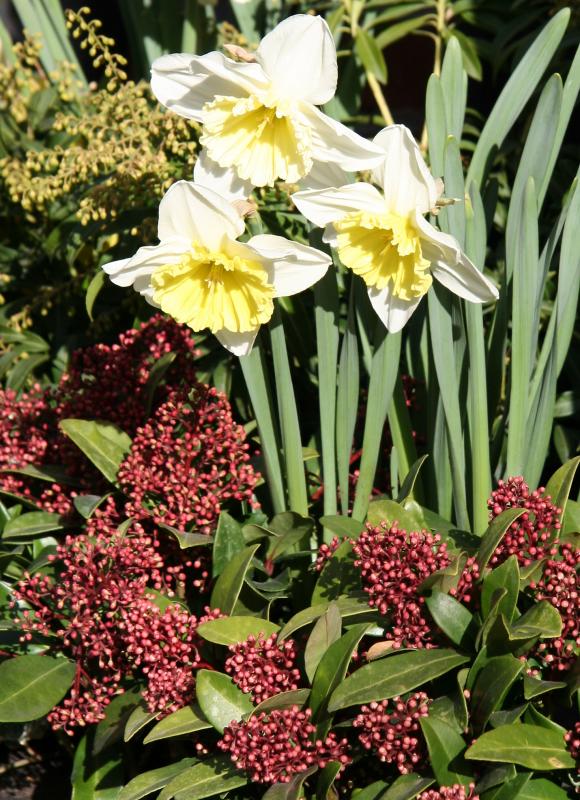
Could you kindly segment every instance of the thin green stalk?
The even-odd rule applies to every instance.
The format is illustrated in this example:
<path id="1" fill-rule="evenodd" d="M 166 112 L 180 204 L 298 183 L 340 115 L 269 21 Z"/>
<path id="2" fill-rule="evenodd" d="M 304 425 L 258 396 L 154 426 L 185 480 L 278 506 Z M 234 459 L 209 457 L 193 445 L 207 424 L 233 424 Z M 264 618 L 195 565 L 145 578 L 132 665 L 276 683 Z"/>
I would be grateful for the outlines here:
<path id="1" fill-rule="evenodd" d="M 256 419 L 265 467 L 266 480 L 270 493 L 274 513 L 281 513 L 287 509 L 279 454 L 280 450 L 271 399 L 272 395 L 267 379 L 267 372 L 259 335 L 250 354 L 239 359 L 240 363 Z"/>
<path id="2" fill-rule="evenodd" d="M 338 326 L 338 291 L 335 271 L 331 269 L 314 287 L 318 364 L 318 379 L 322 468 L 324 515 L 333 515 L 337 513 L 337 488 L 335 435 L 336 415 L 337 367 L 339 337 Z"/>
<path id="3" fill-rule="evenodd" d="M 286 476 L 290 509 L 304 516 L 308 516 L 308 500 L 299 422 L 282 319 L 277 304 L 271 320 L 270 331 L 279 415 L 286 471 Z"/>
<path id="4" fill-rule="evenodd" d="M 358 341 L 354 309 L 355 281 L 352 280 L 350 290 L 349 307 L 346 328 L 343 335 L 340 356 L 338 378 L 336 410 L 336 450 L 337 470 L 340 492 L 342 514 L 347 516 L 349 504 L 349 469 L 353 443 L 353 439 L 357 416 L 359 395 L 359 364 Z"/>
<path id="5" fill-rule="evenodd" d="M 364 430 L 361 462 L 352 515 L 356 519 L 363 521 L 367 514 L 369 502 L 375 478 L 380 449 L 382 434 L 393 393 L 398 372 L 401 344 L 401 334 L 386 334 L 383 329 L 381 341 L 375 351 L 372 362 Z"/>

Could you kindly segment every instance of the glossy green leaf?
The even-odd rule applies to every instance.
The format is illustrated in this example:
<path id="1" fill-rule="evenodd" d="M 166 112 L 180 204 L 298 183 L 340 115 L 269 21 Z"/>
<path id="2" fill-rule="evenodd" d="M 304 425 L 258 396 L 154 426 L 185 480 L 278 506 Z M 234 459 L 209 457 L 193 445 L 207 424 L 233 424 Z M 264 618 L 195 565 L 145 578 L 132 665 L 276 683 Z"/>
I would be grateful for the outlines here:
<path id="1" fill-rule="evenodd" d="M 519 723 L 500 727 L 485 733 L 476 740 L 466 753 L 466 758 L 481 761 L 502 762 L 513 763 L 537 771 L 549 771 L 559 769 L 570 769 L 574 767 L 574 760 L 566 749 L 563 737 L 555 732 L 533 725 Z"/>
<path id="2" fill-rule="evenodd" d="M 337 549 L 329 560 L 324 565 L 312 594 L 311 603 L 314 606 L 320 603 L 328 602 L 350 593 L 360 591 L 361 587 L 360 571 L 354 566 L 355 556 L 350 541 L 344 541 Z"/>
<path id="3" fill-rule="evenodd" d="M 481 591 L 481 610 L 484 619 L 488 617 L 498 590 L 502 588 L 506 590 L 499 605 L 495 604 L 495 612 L 503 613 L 508 623 L 513 618 L 520 589 L 520 574 L 518 561 L 516 556 L 512 555 L 502 564 L 485 577 Z"/>
<path id="4" fill-rule="evenodd" d="M 340 639 L 342 627 L 342 620 L 340 612 L 336 603 L 331 603 L 323 615 L 321 615 L 315 624 L 305 646 L 304 655 L 305 671 L 311 684 L 317 668 L 322 658 L 332 644 Z"/>
<path id="5" fill-rule="evenodd" d="M 381 795 L 381 800 L 412 800 L 431 786 L 434 782 L 433 778 L 424 777 L 411 773 L 411 774 L 400 775 L 389 787 L 385 793 Z M 362 793 L 356 795 L 357 800 L 362 797 Z"/>
<path id="6" fill-rule="evenodd" d="M 119 794 L 117 800 L 141 800 L 145 797 L 164 788 L 173 779 L 183 772 L 195 762 L 195 758 L 185 758 L 178 762 L 170 765 L 142 773 L 134 778 L 127 784 L 123 788 Z"/>
<path id="7" fill-rule="evenodd" d="M 509 508 L 502 512 L 492 520 L 487 530 L 482 537 L 481 542 L 476 558 L 481 571 L 487 565 L 496 548 L 501 542 L 507 530 L 513 522 L 525 512 L 525 509 L 519 508 Z"/>
<path id="8" fill-rule="evenodd" d="M 117 474 L 121 463 L 128 454 L 131 446 L 131 438 L 119 428 L 111 423 L 78 419 L 66 419 L 60 421 L 59 427 L 89 459 L 110 482 L 116 484 Z"/>
<path id="9" fill-rule="evenodd" d="M 331 711 L 351 706 L 394 697 L 405 693 L 425 684 L 434 679 L 467 662 L 469 658 L 448 649 L 420 650 L 397 654 L 371 663 L 360 668 L 342 682 L 333 693 L 328 706 Z"/>
<path id="10" fill-rule="evenodd" d="M 510 628 L 510 639 L 515 640 L 523 640 L 534 637 L 545 638 L 554 638 L 560 636 L 562 629 L 562 621 L 558 612 L 550 602 L 546 601 L 540 601 L 534 605 L 520 617 L 516 621 Z"/>
<path id="11" fill-rule="evenodd" d="M 221 733 L 230 722 L 241 720 L 244 714 L 250 713 L 254 707 L 249 695 L 243 693 L 233 682 L 230 677 L 222 673 L 203 669 L 197 673 L 196 694 L 200 709 L 207 720 Z"/>
<path id="12" fill-rule="evenodd" d="M 396 500 L 397 503 L 402 504 L 410 497 L 412 497 L 414 488 L 422 466 L 428 457 L 428 454 L 422 456 L 413 463 L 409 471 L 402 482 L 400 490 Z"/>
<path id="13" fill-rule="evenodd" d="M 553 504 L 562 509 L 563 515 L 565 514 L 568 500 L 573 481 L 580 461 L 580 455 L 573 458 L 558 469 L 547 482 L 545 494 L 551 496 Z"/>
<path id="14" fill-rule="evenodd" d="M 551 681 L 538 679 L 527 675 L 524 675 L 523 681 L 524 697 L 527 701 L 535 697 L 566 687 L 566 683 L 562 681 Z"/>
<path id="15" fill-rule="evenodd" d="M 163 354 L 153 365 L 150 371 L 145 388 L 145 392 L 144 405 L 148 415 L 150 414 L 152 409 L 156 391 L 159 386 L 177 357 L 177 352 L 170 351 Z"/>
<path id="16" fill-rule="evenodd" d="M 438 627 L 454 644 L 464 647 L 468 646 L 473 639 L 475 624 L 473 616 L 463 605 L 448 594 L 435 590 L 425 601 L 430 613 Z"/>
<path id="17" fill-rule="evenodd" d="M 176 711 L 163 718 L 154 726 L 144 739 L 144 744 L 148 744 L 152 742 L 164 739 L 183 735 L 210 728 L 213 726 L 203 716 L 201 710 L 196 704 L 192 704 Z"/>
<path id="18" fill-rule="evenodd" d="M 412 511 L 408 511 L 400 504 L 388 498 L 380 498 L 371 502 L 369 506 L 367 517 L 367 522 L 375 527 L 384 521 L 390 526 L 396 523 L 402 528 L 408 531 L 419 531 L 423 527 L 421 519 Z"/>
<path id="19" fill-rule="evenodd" d="M 229 615 L 233 613 L 245 579 L 253 558 L 259 547 L 259 543 L 246 549 L 234 556 L 219 576 L 214 586 L 211 597 L 211 607 Z"/>
<path id="20" fill-rule="evenodd" d="M 286 783 L 277 783 L 270 786 L 262 797 L 262 800 L 299 800 L 302 792 L 302 787 L 305 780 L 318 770 L 318 766 L 315 765 L 293 776 L 290 781 Z"/>
<path id="21" fill-rule="evenodd" d="M 21 541 L 28 540 L 46 533 L 62 530 L 64 529 L 63 520 L 61 516 L 57 514 L 39 511 L 34 511 L 22 514 L 8 521 L 5 526 L 2 534 L 2 538 L 7 541 Z"/>
<path id="22" fill-rule="evenodd" d="M 217 577 L 224 569 L 234 556 L 244 550 L 246 544 L 245 539 L 242 533 L 242 526 L 226 511 L 222 510 L 219 516 L 218 523 L 214 539 L 212 555 L 212 571 L 213 577 Z"/>
<path id="23" fill-rule="evenodd" d="M 123 781 L 123 770 L 121 760 L 121 754 L 117 751 L 108 750 L 95 755 L 92 748 L 93 734 L 89 733 L 81 739 L 75 752 L 71 777 L 72 791 L 70 800 L 117 800 Z"/>
<path id="24" fill-rule="evenodd" d="M 486 725 L 492 713 L 502 706 L 508 692 L 525 667 L 525 662 L 521 661 L 510 654 L 490 658 L 479 673 L 475 682 L 470 703 L 472 720 L 477 731 L 481 731 Z"/>
<path id="25" fill-rule="evenodd" d="M 250 636 L 258 637 L 261 633 L 266 638 L 280 630 L 279 626 L 267 620 L 249 616 L 232 616 L 208 621 L 200 625 L 197 629 L 197 634 L 207 641 L 222 645 L 229 646 L 245 641 Z"/>
<path id="26" fill-rule="evenodd" d="M 536 778 L 530 780 L 518 795 L 518 800 L 569 800 L 569 796 L 566 791 L 549 780 L 542 778 Z"/>
<path id="27" fill-rule="evenodd" d="M 85 306 L 87 314 L 91 322 L 94 320 L 93 313 L 94 304 L 105 283 L 106 273 L 100 268 L 97 273 L 92 278 L 87 289 L 85 297 Z"/>
<path id="28" fill-rule="evenodd" d="M 298 630 L 315 621 L 327 610 L 329 603 L 325 602 L 302 610 L 292 617 L 283 628 L 278 637 L 280 641 L 292 635 Z M 344 621 L 349 620 L 349 624 L 356 620 L 357 617 L 369 617 L 376 616 L 376 610 L 369 607 L 366 597 L 340 597 L 335 601 L 331 601 L 337 603 L 339 610 Z"/>
<path id="29" fill-rule="evenodd" d="M 0 722 L 25 722 L 38 719 L 46 714 L 63 699 L 71 686 L 75 673 L 75 664 L 67 659 L 36 655 L 24 655 L 11 658 L 0 663 Z"/>
<path id="30" fill-rule="evenodd" d="M 141 699 L 141 694 L 137 688 L 133 688 L 113 698 L 105 709 L 104 719 L 99 722 L 94 730 L 92 746 L 93 754 L 97 755 L 115 744 L 119 744 L 122 739 L 128 721 Z"/>
<path id="31" fill-rule="evenodd" d="M 469 785 L 473 777 L 468 774 L 469 767 L 465 762 L 462 755 L 466 748 L 466 742 L 456 729 L 439 718 L 430 715 L 420 719 L 420 726 L 426 741 L 429 754 L 429 762 L 439 784 L 446 786 L 457 784 Z"/>
<path id="32" fill-rule="evenodd" d="M 199 800 L 235 789 L 247 784 L 248 779 L 245 773 L 235 768 L 228 755 L 209 758 L 186 769 L 168 783 L 160 794 L 157 800 Z"/>
<path id="33" fill-rule="evenodd" d="M 342 766 L 338 761 L 330 761 L 319 774 L 316 789 L 316 800 L 333 800 L 334 795 L 331 792 L 334 782 L 340 771 Z"/>
<path id="34" fill-rule="evenodd" d="M 319 521 L 321 525 L 329 530 L 335 535 L 342 537 L 358 538 L 364 527 L 364 525 L 357 520 L 350 517 L 346 517 L 341 515 L 322 516 Z"/>
<path id="35" fill-rule="evenodd" d="M 254 708 L 252 714 L 254 714 L 275 709 L 280 709 L 289 708 L 293 706 L 297 706 L 301 708 L 306 704 L 310 696 L 310 689 L 299 689 L 282 692 L 264 700 Z"/>
<path id="36" fill-rule="evenodd" d="M 157 713 L 150 713 L 142 701 L 133 711 L 127 720 L 124 732 L 124 741 L 128 741 L 157 717 Z"/>
<path id="37" fill-rule="evenodd" d="M 164 524 L 159 524 L 160 529 L 169 533 L 176 539 L 181 550 L 187 549 L 200 546 L 209 546 L 213 545 L 214 539 L 212 536 L 193 532 L 181 531 L 171 526 Z"/>

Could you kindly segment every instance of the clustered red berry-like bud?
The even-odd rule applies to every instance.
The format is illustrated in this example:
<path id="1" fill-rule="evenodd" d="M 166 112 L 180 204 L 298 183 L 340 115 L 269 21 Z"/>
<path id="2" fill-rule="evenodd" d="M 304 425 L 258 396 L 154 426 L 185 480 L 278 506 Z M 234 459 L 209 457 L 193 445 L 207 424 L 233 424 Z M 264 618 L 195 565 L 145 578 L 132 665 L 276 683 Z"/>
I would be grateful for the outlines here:
<path id="1" fill-rule="evenodd" d="M 197 533 L 210 534 L 214 532 L 222 504 L 230 499 L 251 501 L 258 476 L 249 462 L 248 447 L 243 427 L 234 422 L 231 407 L 225 396 L 213 388 L 197 384 L 191 393 L 175 392 L 157 410 L 148 423 L 138 429 L 129 455 L 121 465 L 118 476 L 121 487 L 129 497 L 128 511 L 136 517 L 151 516 L 154 520 L 186 531 L 193 526 Z"/>
<path id="2" fill-rule="evenodd" d="M 561 635 L 557 638 L 539 642 L 534 653 L 554 672 L 563 672 L 571 668 L 576 658 L 576 653 L 580 643 L 580 622 L 578 614 L 578 602 L 580 594 L 580 550 L 566 543 L 559 546 L 558 557 L 547 561 L 540 579 L 530 587 L 537 601 L 545 600 L 551 603 L 559 612 L 563 625 Z"/>
<path id="3" fill-rule="evenodd" d="M 344 538 L 340 538 L 335 535 L 329 544 L 324 543 L 318 548 L 317 557 L 314 564 L 314 568 L 317 572 L 321 572 L 324 567 L 339 547 L 345 540 Z"/>
<path id="4" fill-rule="evenodd" d="M 569 751 L 571 755 L 576 761 L 580 760 L 580 722 L 576 722 L 573 730 L 567 731 L 564 737 Z"/>
<path id="5" fill-rule="evenodd" d="M 346 753 L 348 744 L 346 739 L 338 740 L 335 734 L 331 733 L 323 740 L 314 740 L 316 728 L 311 721 L 312 710 L 301 711 L 297 705 L 287 709 L 274 710 L 269 713 L 260 712 L 241 722 L 232 722 L 225 730 L 222 738 L 218 743 L 218 748 L 230 754 L 232 760 L 239 769 L 247 771 L 251 781 L 268 784 L 289 782 L 293 775 L 303 772 L 313 766 L 323 768 L 331 761 L 336 761 L 343 765 L 350 763 L 351 759 Z"/>
<path id="6" fill-rule="evenodd" d="M 225 661 L 225 671 L 233 677 L 233 681 L 243 692 L 251 694 L 252 698 L 257 704 L 278 693 L 298 689 L 301 672 L 294 666 L 298 654 L 295 642 L 289 639 L 278 644 L 276 633 L 265 639 L 263 633 L 256 637 L 251 635 L 244 642 L 230 646 L 231 656 Z"/>
<path id="7" fill-rule="evenodd" d="M 481 576 L 481 572 L 475 556 L 469 556 L 466 561 L 458 581 L 457 586 L 450 589 L 449 594 L 458 600 L 468 605 L 474 600 L 474 591 L 475 585 Z"/>
<path id="8" fill-rule="evenodd" d="M 430 789 L 420 794 L 417 800 L 479 800 L 479 795 L 474 794 L 475 785 L 471 783 L 467 789 L 459 783 L 448 787 L 441 787 L 438 789 Z"/>
<path id="9" fill-rule="evenodd" d="M 450 562 L 445 543 L 441 543 L 441 536 L 424 531 L 407 533 L 394 524 L 390 527 L 383 523 L 376 527 L 368 525 L 359 538 L 353 544 L 353 549 L 358 558 L 354 563 L 360 570 L 364 590 L 369 594 L 369 605 L 376 608 L 381 614 L 390 616 L 392 629 L 386 632 L 386 639 L 394 641 L 394 647 L 413 647 L 418 648 L 432 646 L 432 625 L 423 617 L 425 601 L 416 591 L 426 578 L 436 571 L 447 567 Z"/>
<path id="10" fill-rule="evenodd" d="M 393 763 L 402 775 L 411 772 L 425 757 L 424 741 L 420 731 L 419 719 L 428 715 L 429 699 L 425 693 L 418 692 L 405 702 L 399 697 L 363 705 L 360 713 L 353 722 L 353 726 L 359 729 L 358 738 L 365 749 L 373 751 L 382 762 Z"/>
<path id="11" fill-rule="evenodd" d="M 493 492 L 488 502 L 491 521 L 507 508 L 523 508 L 527 511 L 510 525 L 504 537 L 495 550 L 490 560 L 490 567 L 499 564 L 506 560 L 510 555 L 515 554 L 520 564 L 526 566 L 555 552 L 551 541 L 560 529 L 561 510 L 554 505 L 542 486 L 532 493 L 522 476 L 510 477 L 507 481 L 499 480 L 497 489 Z"/>

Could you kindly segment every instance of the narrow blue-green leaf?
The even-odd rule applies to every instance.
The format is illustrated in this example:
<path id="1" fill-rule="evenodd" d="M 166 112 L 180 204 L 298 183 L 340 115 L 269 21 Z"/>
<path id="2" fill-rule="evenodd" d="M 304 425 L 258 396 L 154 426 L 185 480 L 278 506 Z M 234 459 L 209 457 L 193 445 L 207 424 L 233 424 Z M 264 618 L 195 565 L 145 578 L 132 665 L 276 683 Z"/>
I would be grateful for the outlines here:
<path id="1" fill-rule="evenodd" d="M 381 433 L 384 427 L 398 371 L 401 343 L 401 333 L 389 334 L 385 332 L 374 354 L 372 362 L 364 430 L 361 462 L 352 514 L 353 518 L 363 521 L 366 515 L 375 478 L 381 443 Z"/>
<path id="2" fill-rule="evenodd" d="M 570 17 L 570 9 L 562 9 L 542 30 L 520 62 L 502 91 L 491 112 L 480 136 L 472 158 L 467 178 L 468 185 L 472 182 L 481 187 L 490 155 L 495 148 L 500 146 L 535 90 L 544 72 L 562 40 Z"/>
<path id="3" fill-rule="evenodd" d="M 279 415 L 283 446 L 290 509 L 305 516 L 309 513 L 305 472 L 302 450 L 301 436 L 296 403 L 283 325 L 279 309 L 276 307 L 271 320 L 270 331 Z"/>
<path id="4" fill-rule="evenodd" d="M 465 458 L 461 420 L 462 416 L 461 411 L 459 387 L 454 359 L 449 357 L 453 350 L 453 337 L 451 317 L 450 298 L 443 288 L 436 285 L 428 292 L 428 307 L 433 356 L 445 418 L 453 482 L 453 497 L 457 522 L 460 528 L 470 531 L 470 527 L 465 486 Z"/>
<path id="5" fill-rule="evenodd" d="M 445 104 L 440 78 L 432 73 L 427 84 L 426 105 L 426 124 L 428 133 L 429 151 L 431 170 L 436 176 L 442 176 L 444 169 L 444 152 L 447 127 Z"/>
<path id="6" fill-rule="evenodd" d="M 444 101 L 447 133 L 453 135 L 459 142 L 462 133 L 467 99 L 467 75 L 464 69 L 461 48 L 460 44 L 455 37 L 451 36 L 447 43 L 441 71 L 440 81 Z"/>
<path id="7" fill-rule="evenodd" d="M 514 251 L 512 301 L 511 381 L 510 390 L 509 419 L 506 472 L 510 475 L 522 475 L 529 434 L 527 429 L 531 354 L 530 314 L 535 298 L 535 270 L 538 263 L 538 241 L 537 208 L 534 178 L 529 176 L 524 197 L 520 209 L 521 219 L 517 227 L 518 236 Z"/>
<path id="8" fill-rule="evenodd" d="M 580 249 L 578 245 L 578 221 L 580 217 L 580 186 L 577 182 L 563 229 L 558 276 L 558 290 L 556 306 L 557 322 L 557 374 L 559 375 L 563 367 L 573 334 L 580 287 Z"/>
<path id="9" fill-rule="evenodd" d="M 325 515 L 335 515 L 337 510 L 336 451 L 335 445 L 336 411 L 337 369 L 339 336 L 338 327 L 338 291 L 336 273 L 334 269 L 330 269 L 326 274 L 314 287 L 316 331 L 317 339 L 319 407 L 320 413 L 320 434 L 322 457 L 322 476 L 324 488 L 323 502 Z"/>
<path id="10" fill-rule="evenodd" d="M 336 448 L 338 481 L 340 489 L 342 514 L 347 515 L 349 507 L 349 468 L 353 439 L 357 416 L 359 393 L 359 366 L 358 343 L 356 331 L 354 309 L 354 279 L 351 286 L 348 317 L 341 348 L 339 366 L 336 411 Z"/>
<path id="11" fill-rule="evenodd" d="M 553 424 L 553 417 L 556 398 L 557 368 L 557 350 L 554 346 L 550 353 L 538 393 L 533 399 L 526 428 L 526 435 L 528 444 L 525 454 L 524 468 L 522 473 L 530 486 L 535 486 L 539 484 L 548 453 Z"/>
<path id="12" fill-rule="evenodd" d="M 392 399 L 388 413 L 388 422 L 392 440 L 398 455 L 400 474 L 407 476 L 417 463 L 418 458 L 409 411 L 405 399 L 402 381 L 399 373 L 396 381 Z M 422 475 L 416 475 L 417 480 L 414 484 L 415 497 L 419 502 L 423 502 Z"/>
<path id="13" fill-rule="evenodd" d="M 279 438 L 273 412 L 272 395 L 269 384 L 266 366 L 261 345 L 258 338 L 250 354 L 239 359 L 242 370 L 256 419 L 264 462 L 267 482 L 275 513 L 281 513 L 287 509 L 279 454 L 280 452 Z"/>

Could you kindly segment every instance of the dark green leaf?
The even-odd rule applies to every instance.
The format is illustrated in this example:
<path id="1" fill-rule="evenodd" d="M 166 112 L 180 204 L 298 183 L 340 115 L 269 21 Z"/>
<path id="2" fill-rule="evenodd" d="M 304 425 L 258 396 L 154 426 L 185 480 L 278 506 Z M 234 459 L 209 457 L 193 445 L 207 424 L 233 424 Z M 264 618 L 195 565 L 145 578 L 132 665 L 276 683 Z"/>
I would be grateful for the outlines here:
<path id="1" fill-rule="evenodd" d="M 376 79 L 382 83 L 386 83 L 387 79 L 387 67 L 381 49 L 377 44 L 377 40 L 371 36 L 364 30 L 359 27 L 355 40 L 355 51 L 361 62 L 366 72 L 372 74 Z"/>
<path id="2" fill-rule="evenodd" d="M 60 420 L 59 427 L 68 436 L 111 483 L 116 484 L 118 468 L 129 452 L 131 445 L 131 438 L 118 427 L 108 422 L 91 421 L 78 419 Z"/>
<path id="3" fill-rule="evenodd" d="M 38 719 L 46 714 L 61 701 L 71 686 L 75 673 L 75 664 L 67 659 L 36 655 L 22 655 L 0 662 L 0 722 L 25 722 Z"/>
<path id="4" fill-rule="evenodd" d="M 580 464 L 580 455 L 573 458 L 557 470 L 549 480 L 546 486 L 546 494 L 552 498 L 552 502 L 565 513 L 568 499 L 573 480 L 579 464 Z"/>
<path id="5" fill-rule="evenodd" d="M 203 669 L 197 673 L 196 694 L 199 705 L 203 714 L 212 725 L 221 733 L 230 722 L 241 720 L 243 715 L 251 712 L 254 707 L 249 695 L 243 693 L 233 682 L 229 676 L 221 673 Z"/>
<path id="6" fill-rule="evenodd" d="M 150 371 L 145 390 L 144 406 L 148 416 L 153 406 L 153 402 L 156 390 L 165 376 L 167 372 L 177 357 L 177 353 L 171 351 L 165 353 L 161 358 L 156 361 Z"/>
<path id="7" fill-rule="evenodd" d="M 280 630 L 279 626 L 267 620 L 249 616 L 233 616 L 213 620 L 203 623 L 197 628 L 197 634 L 206 640 L 218 644 L 228 646 L 244 641 L 251 635 L 257 638 L 261 632 L 266 638 Z"/>
<path id="8" fill-rule="evenodd" d="M 313 766 L 297 774 L 287 783 L 277 783 L 272 785 L 265 793 L 262 797 L 262 800 L 299 800 L 303 783 L 312 774 L 317 771 L 318 766 Z"/>
<path id="9" fill-rule="evenodd" d="M 73 498 L 73 503 L 76 510 L 84 519 L 89 519 L 95 510 L 105 498 L 104 496 L 93 495 L 89 494 L 85 494 L 79 495 Z"/>
<path id="10" fill-rule="evenodd" d="M 280 641 L 294 634 L 294 632 L 304 627 L 318 619 L 327 609 L 330 603 L 322 603 L 302 610 L 289 620 L 283 628 L 278 637 Z M 369 606 L 365 597 L 339 597 L 336 601 L 343 620 L 349 619 L 351 623 L 359 617 L 363 617 L 376 616 L 376 611 Z"/>
<path id="11" fill-rule="evenodd" d="M 354 566 L 355 556 L 350 541 L 344 541 L 337 549 L 324 566 L 312 594 L 311 602 L 313 606 L 336 599 L 353 591 L 360 591 L 361 583 L 359 570 Z"/>
<path id="12" fill-rule="evenodd" d="M 196 760 L 192 758 L 185 758 L 179 762 L 163 767 L 145 772 L 132 779 L 127 785 L 125 785 L 118 796 L 117 800 L 141 800 L 148 795 L 158 791 L 162 789 L 174 778 L 185 771 Z"/>
<path id="13" fill-rule="evenodd" d="M 397 654 L 371 663 L 360 668 L 347 678 L 335 689 L 328 705 L 331 711 L 351 706 L 394 697 L 405 693 L 425 684 L 434 679 L 467 662 L 469 658 L 448 649 L 436 649 L 434 650 L 419 650 Z"/>
<path id="14" fill-rule="evenodd" d="M 333 794 L 330 793 L 335 780 L 342 766 L 339 761 L 331 761 L 326 766 L 319 774 L 316 789 L 316 800 L 333 800 Z"/>
<path id="15" fill-rule="evenodd" d="M 353 797 L 357 800 L 378 800 L 383 797 L 383 793 L 387 786 L 386 781 L 378 780 L 361 790 L 353 792 Z"/>
<path id="16" fill-rule="evenodd" d="M 316 670 L 322 658 L 332 644 L 340 639 L 342 627 L 342 619 L 338 607 L 335 603 L 331 603 L 323 615 L 321 615 L 315 624 L 306 644 L 304 654 L 305 670 L 310 683 L 312 683 Z"/>
<path id="17" fill-rule="evenodd" d="M 269 711 L 275 709 L 280 709 L 289 708 L 296 705 L 302 708 L 308 700 L 310 695 L 310 689 L 298 689 L 279 693 L 268 698 L 257 705 L 252 712 L 253 714 L 265 711 Z"/>
<path id="18" fill-rule="evenodd" d="M 214 540 L 212 536 L 193 532 L 184 532 L 165 524 L 159 524 L 159 527 L 163 530 L 173 535 L 178 542 L 180 549 L 188 549 L 192 547 L 205 546 L 213 545 Z"/>
<path id="19" fill-rule="evenodd" d="M 124 741 L 128 741 L 157 717 L 157 713 L 149 713 L 142 701 L 133 711 L 127 720 L 124 732 Z"/>
<path id="20" fill-rule="evenodd" d="M 534 637 L 545 638 L 554 638 L 560 636 L 562 629 L 562 620 L 557 610 L 547 601 L 540 601 L 534 605 L 520 617 L 510 628 L 510 640 L 523 640 Z"/>
<path id="21" fill-rule="evenodd" d="M 260 545 L 253 545 L 234 556 L 230 562 L 221 573 L 216 582 L 211 595 L 211 607 L 229 615 L 233 613 L 247 573 L 254 556 Z"/>
<path id="22" fill-rule="evenodd" d="M 492 521 L 482 538 L 480 547 L 477 554 L 477 563 L 482 570 L 488 563 L 495 550 L 502 540 L 507 530 L 512 523 L 526 511 L 522 508 L 509 508 L 502 512 L 496 517 Z"/>
<path id="23" fill-rule="evenodd" d="M 565 688 L 567 684 L 561 681 L 549 681 L 541 680 L 524 674 L 523 682 L 524 690 L 524 697 L 527 701 L 533 698 L 561 688 Z"/>
<path id="24" fill-rule="evenodd" d="M 400 504 L 404 502 L 407 498 L 412 497 L 414 487 L 423 464 L 428 457 L 427 453 L 413 463 L 401 486 L 399 494 L 397 497 L 396 502 Z"/>
<path id="25" fill-rule="evenodd" d="M 105 710 L 105 718 L 95 727 L 92 748 L 94 754 L 99 754 L 113 743 L 122 739 L 127 722 L 138 703 L 141 696 L 138 689 L 133 689 L 113 698 Z"/>
<path id="26" fill-rule="evenodd" d="M 431 615 L 437 625 L 453 643 L 464 647 L 473 642 L 475 625 L 473 615 L 460 603 L 448 594 L 435 590 L 425 601 Z"/>
<path id="27" fill-rule="evenodd" d="M 242 526 L 224 510 L 220 514 L 214 540 L 212 559 L 212 571 L 213 577 L 216 577 L 222 572 L 233 557 L 244 550 L 246 545 L 244 537 L 242 533 Z"/>
<path id="28" fill-rule="evenodd" d="M 36 511 L 23 514 L 7 522 L 3 530 L 2 538 L 7 541 L 27 540 L 49 532 L 63 530 L 63 524 L 61 515 L 40 511 Z"/>
<path id="29" fill-rule="evenodd" d="M 80 741 L 75 753 L 71 777 L 72 789 L 71 800 L 117 800 L 123 780 L 123 771 L 121 763 L 121 756 L 119 752 L 106 751 L 100 754 L 94 754 L 92 748 L 93 734 L 89 733 Z"/>
<path id="30" fill-rule="evenodd" d="M 377 526 L 383 521 L 390 525 L 397 523 L 402 528 L 408 531 L 420 531 L 423 526 L 422 520 L 412 512 L 408 511 L 401 505 L 387 498 L 381 498 L 370 503 L 367 518 L 367 522 L 373 526 Z"/>
<path id="31" fill-rule="evenodd" d="M 547 779 L 541 778 L 537 778 L 529 781 L 518 795 L 518 800 L 566 800 L 570 797 L 566 791 Z"/>
<path id="32" fill-rule="evenodd" d="M 484 579 L 481 592 L 481 609 L 484 620 L 488 617 L 493 605 L 496 613 L 503 613 L 508 622 L 512 620 L 516 607 L 520 586 L 520 572 L 517 557 L 513 554 L 504 563 L 497 567 Z M 506 589 L 499 603 L 494 605 L 494 596 L 497 600 L 496 592 L 501 589 Z"/>
<path id="33" fill-rule="evenodd" d="M 85 297 L 85 306 L 89 319 L 93 322 L 93 312 L 94 304 L 105 282 L 106 274 L 101 268 L 92 278 L 87 289 Z"/>
<path id="34" fill-rule="evenodd" d="M 236 769 L 228 756 L 211 757 L 202 762 L 196 764 L 182 772 L 167 785 L 160 794 L 157 800 L 199 800 L 246 785 L 248 780 L 244 773 Z"/>
<path id="35" fill-rule="evenodd" d="M 429 754 L 429 762 L 439 784 L 446 786 L 460 783 L 467 786 L 473 778 L 467 773 L 469 768 L 462 755 L 466 748 L 466 744 L 462 736 L 451 726 L 442 720 L 436 717 L 427 716 L 420 719 L 421 728 L 426 741 Z"/>
<path id="36" fill-rule="evenodd" d="M 556 732 L 533 725 L 518 723 L 497 728 L 481 735 L 466 753 L 467 759 L 511 763 L 539 771 L 561 769 L 570 769 L 574 767 L 574 760 L 565 748 L 564 738 Z"/>
<path id="37" fill-rule="evenodd" d="M 177 710 L 165 717 L 152 728 L 145 738 L 143 743 L 146 744 L 163 739 L 170 738 L 211 728 L 213 726 L 203 716 L 200 708 L 195 704 Z"/>
<path id="38" fill-rule="evenodd" d="M 334 534 L 340 537 L 358 538 L 363 529 L 364 525 L 360 522 L 350 517 L 346 517 L 341 515 L 322 516 L 319 521 L 322 526 L 330 531 Z"/>
<path id="39" fill-rule="evenodd" d="M 472 719 L 478 732 L 483 730 L 493 712 L 501 707 L 509 690 L 524 668 L 526 663 L 509 654 L 490 658 L 487 663 L 479 673 L 475 682 L 471 702 L 471 709 Z"/>
<path id="40" fill-rule="evenodd" d="M 412 800 L 434 783 L 434 778 L 426 778 L 412 773 L 399 776 L 390 786 L 386 792 L 381 796 L 381 800 Z M 357 800 L 363 795 L 356 795 Z"/>

